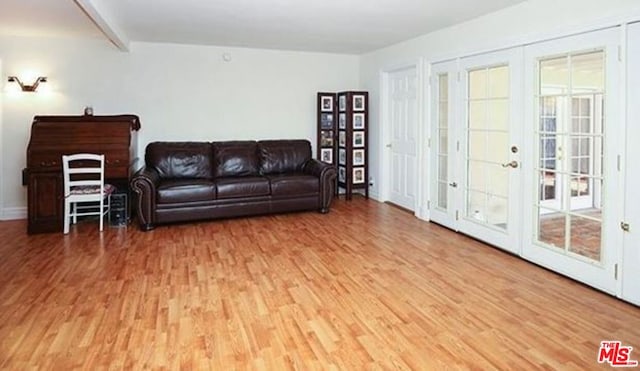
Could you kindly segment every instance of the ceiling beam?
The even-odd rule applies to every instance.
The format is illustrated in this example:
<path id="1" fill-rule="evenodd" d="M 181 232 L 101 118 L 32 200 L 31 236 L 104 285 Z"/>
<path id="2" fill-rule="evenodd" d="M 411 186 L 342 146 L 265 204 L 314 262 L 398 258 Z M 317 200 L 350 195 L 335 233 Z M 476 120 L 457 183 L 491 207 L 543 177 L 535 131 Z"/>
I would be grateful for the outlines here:
<path id="1" fill-rule="evenodd" d="M 115 17 L 109 11 L 108 6 L 106 6 L 102 0 L 74 0 L 74 1 L 107 38 L 121 51 L 128 52 L 130 42 L 128 37 L 121 29 L 117 23 Z"/>

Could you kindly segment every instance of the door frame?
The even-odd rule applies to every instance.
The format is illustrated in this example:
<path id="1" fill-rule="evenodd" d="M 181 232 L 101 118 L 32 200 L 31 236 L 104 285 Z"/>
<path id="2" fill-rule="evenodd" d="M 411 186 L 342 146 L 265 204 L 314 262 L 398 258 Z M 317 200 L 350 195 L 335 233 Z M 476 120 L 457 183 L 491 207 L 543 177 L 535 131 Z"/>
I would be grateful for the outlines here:
<path id="1" fill-rule="evenodd" d="M 620 258 L 621 274 L 618 287 L 618 296 L 640 307 L 640 283 L 638 271 L 638 264 L 640 260 L 640 251 L 637 247 L 638 231 L 640 224 L 640 205 L 631 201 L 636 199 L 632 194 L 635 190 L 632 186 L 640 183 L 633 159 L 640 153 L 636 141 L 640 134 L 640 129 L 636 124 L 640 113 L 640 109 L 635 105 L 628 104 L 634 96 L 640 96 L 640 93 L 632 94 L 634 89 L 640 91 L 639 87 L 635 87 L 629 77 L 640 76 L 637 72 L 632 72 L 631 53 L 636 50 L 638 57 L 633 59 L 640 59 L 640 21 L 633 24 L 622 24 L 621 29 L 621 42 L 623 54 L 627 58 L 622 58 L 621 80 L 627 82 L 621 86 L 621 95 L 620 104 L 625 108 L 623 112 L 624 118 L 624 128 L 625 146 L 621 162 L 621 170 L 624 181 L 624 187 L 622 191 L 624 195 L 623 210 L 623 222 L 630 224 L 631 229 L 623 234 L 622 252 Z M 636 41 L 637 45 L 633 50 L 630 42 L 633 38 L 630 32 L 637 32 L 638 36 Z"/>
<path id="2" fill-rule="evenodd" d="M 378 197 L 379 201 L 384 202 L 389 200 L 391 184 L 389 176 L 383 176 L 391 174 L 391 151 L 386 145 L 391 141 L 390 96 L 389 92 L 390 86 L 390 75 L 395 72 L 408 69 L 415 69 L 417 80 L 417 115 L 418 135 L 416 153 L 416 165 L 418 173 L 416 179 L 416 202 L 414 216 L 427 221 L 429 216 L 428 202 L 429 188 L 428 180 L 429 172 L 429 152 L 426 146 L 429 130 L 425 112 L 424 102 L 426 95 L 424 79 L 425 71 L 423 58 L 418 58 L 388 66 L 380 70 L 380 125 L 378 129 L 379 139 L 377 144 L 379 156 L 379 166 L 378 177 L 384 177 L 384 179 L 377 179 L 380 185 Z"/>
<path id="3" fill-rule="evenodd" d="M 3 142 L 3 134 L 4 130 L 3 117 L 3 108 L 4 90 L 1 90 L 0 93 L 0 220 L 5 220 L 6 215 L 5 214 L 4 191 L 4 178 L 5 180 L 4 171 L 4 158 L 3 149 L 4 151 Z M 0 76 L 4 76 L 3 72 L 2 60 L 0 57 Z M 0 83 L 0 87 L 4 86 Z"/>

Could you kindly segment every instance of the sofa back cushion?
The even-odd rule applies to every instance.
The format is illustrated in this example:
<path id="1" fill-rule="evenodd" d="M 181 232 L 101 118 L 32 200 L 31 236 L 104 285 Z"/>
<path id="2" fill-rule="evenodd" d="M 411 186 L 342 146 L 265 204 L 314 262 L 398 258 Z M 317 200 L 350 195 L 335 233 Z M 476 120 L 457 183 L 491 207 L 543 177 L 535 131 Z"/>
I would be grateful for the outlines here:
<path id="1" fill-rule="evenodd" d="M 206 142 L 153 142 L 147 145 L 145 155 L 145 162 L 147 166 L 154 167 L 158 172 L 161 178 L 198 178 L 203 179 L 212 177 L 212 152 L 211 145 Z"/>
<path id="2" fill-rule="evenodd" d="M 259 163 L 257 155 L 257 143 L 254 141 L 228 141 L 226 142 L 213 142 L 212 144 L 214 155 L 214 177 L 244 176 L 254 176 L 259 175 Z"/>
<path id="3" fill-rule="evenodd" d="M 258 142 L 258 148 L 260 156 L 261 173 L 266 175 L 269 174 L 277 174 L 297 172 L 301 172 L 305 163 L 311 159 L 311 146 L 309 141 L 305 140 L 267 140 Z"/>

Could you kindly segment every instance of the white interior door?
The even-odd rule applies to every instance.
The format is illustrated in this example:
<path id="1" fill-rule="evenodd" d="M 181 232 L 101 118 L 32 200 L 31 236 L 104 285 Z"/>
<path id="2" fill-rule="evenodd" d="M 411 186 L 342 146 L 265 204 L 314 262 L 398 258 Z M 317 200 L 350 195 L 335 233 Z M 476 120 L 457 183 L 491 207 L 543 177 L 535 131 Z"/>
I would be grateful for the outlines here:
<path id="1" fill-rule="evenodd" d="M 457 101 L 457 79 L 458 73 L 457 61 L 450 61 L 432 65 L 430 82 L 431 90 L 431 125 L 430 142 L 432 175 L 430 179 L 430 220 L 457 231 L 456 213 L 458 209 L 459 193 L 459 175 L 456 169 L 458 151 L 456 146 L 457 130 L 457 125 L 455 105 Z"/>
<path id="2" fill-rule="evenodd" d="M 390 149 L 391 164 L 389 181 L 390 185 L 389 201 L 400 206 L 413 211 L 416 207 L 416 197 L 418 173 L 417 168 L 418 114 L 417 89 L 417 73 L 416 66 L 391 72 L 388 75 L 388 96 L 391 141 L 387 145 Z"/>
<path id="3" fill-rule="evenodd" d="M 640 105 L 640 71 L 637 67 L 640 63 L 640 23 L 628 26 L 628 54 L 627 67 L 628 85 L 627 108 L 626 154 L 624 163 L 626 164 L 626 177 L 625 206 L 623 222 L 628 224 L 628 231 L 623 233 L 624 237 L 623 244 L 622 289 L 622 297 L 640 306 L 640 205 L 637 194 L 640 189 L 640 173 L 638 163 L 640 156 Z"/>
<path id="4" fill-rule="evenodd" d="M 518 238 L 520 227 L 521 172 L 520 165 L 522 74 L 521 48 L 507 50 L 460 59 L 461 81 L 460 85 L 463 110 L 460 135 L 456 146 L 460 145 L 461 151 L 460 161 L 457 167 L 462 170 L 458 222 L 459 230 L 469 235 L 516 254 L 520 253 L 520 244 Z"/>
<path id="5" fill-rule="evenodd" d="M 618 52 L 619 29 L 611 29 L 525 46 L 525 82 L 526 86 L 525 131 L 528 140 L 525 144 L 525 164 L 524 241 L 523 256 L 532 261 L 606 291 L 616 293 L 615 265 L 618 261 L 621 231 L 619 227 L 620 209 L 620 175 L 617 162 L 620 151 L 620 105 L 617 93 L 620 87 Z"/>

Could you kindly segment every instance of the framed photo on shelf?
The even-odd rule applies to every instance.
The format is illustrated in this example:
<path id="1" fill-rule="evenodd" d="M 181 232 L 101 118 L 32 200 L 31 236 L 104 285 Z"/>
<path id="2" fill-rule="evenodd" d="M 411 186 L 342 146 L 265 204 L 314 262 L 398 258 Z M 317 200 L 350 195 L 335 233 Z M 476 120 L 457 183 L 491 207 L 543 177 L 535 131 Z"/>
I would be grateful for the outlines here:
<path id="1" fill-rule="evenodd" d="M 365 110 L 365 96 L 363 95 L 353 95 L 353 110 L 356 111 L 361 111 Z"/>
<path id="2" fill-rule="evenodd" d="M 353 168 L 353 183 L 356 184 L 361 184 L 365 183 L 365 173 L 364 168 L 360 167 L 361 168 Z"/>
<path id="3" fill-rule="evenodd" d="M 338 98 L 338 105 L 339 111 L 346 111 L 346 96 L 344 95 L 340 95 Z"/>
<path id="4" fill-rule="evenodd" d="M 356 130 L 363 130 L 365 127 L 365 114 L 363 113 L 354 113 L 353 116 L 353 129 Z"/>
<path id="5" fill-rule="evenodd" d="M 333 163 L 333 149 L 331 148 L 321 148 L 321 161 L 326 163 L 331 164 Z"/>
<path id="6" fill-rule="evenodd" d="M 338 150 L 338 161 L 339 165 L 346 165 L 347 161 L 346 160 L 346 149 L 342 148 Z"/>
<path id="7" fill-rule="evenodd" d="M 356 147 L 364 147 L 365 145 L 365 135 L 364 131 L 354 131 L 353 134 L 353 146 Z"/>
<path id="8" fill-rule="evenodd" d="M 331 96 L 321 96 L 321 111 L 324 112 L 332 112 L 333 110 L 333 97 Z"/>
<path id="9" fill-rule="evenodd" d="M 346 147 L 346 132 L 344 131 L 339 131 L 338 140 L 338 146 L 342 147 Z"/>
<path id="10" fill-rule="evenodd" d="M 346 182 L 346 168 L 340 166 L 338 169 L 338 181 L 344 183 Z"/>
<path id="11" fill-rule="evenodd" d="M 360 149 L 356 150 L 353 150 L 353 165 L 356 166 L 361 166 L 365 165 L 365 156 L 364 149 Z"/>
<path id="12" fill-rule="evenodd" d="M 339 113 L 339 128 L 342 129 L 346 129 L 346 113 Z"/>
<path id="13" fill-rule="evenodd" d="M 323 147 L 333 147 L 334 140 L 333 135 L 333 131 L 329 130 L 330 131 L 323 131 L 325 130 L 321 131 L 321 137 L 320 146 Z"/>
<path id="14" fill-rule="evenodd" d="M 321 116 L 321 129 L 333 129 L 333 122 L 334 124 L 333 118 L 333 114 L 331 113 L 322 113 Z"/>

